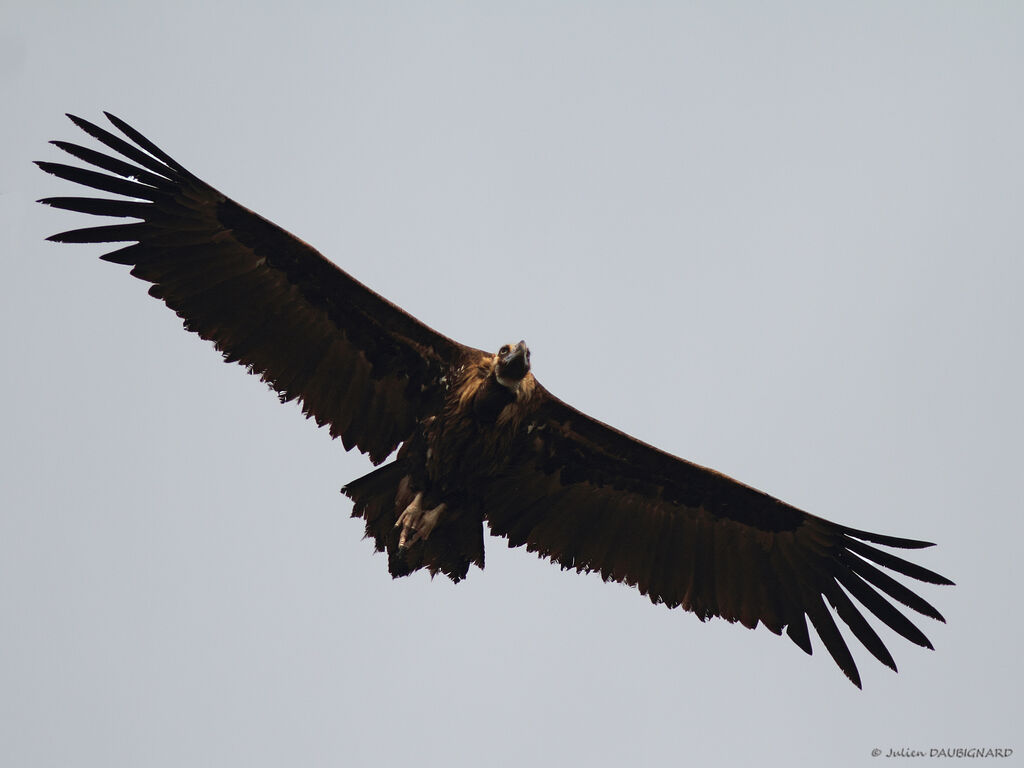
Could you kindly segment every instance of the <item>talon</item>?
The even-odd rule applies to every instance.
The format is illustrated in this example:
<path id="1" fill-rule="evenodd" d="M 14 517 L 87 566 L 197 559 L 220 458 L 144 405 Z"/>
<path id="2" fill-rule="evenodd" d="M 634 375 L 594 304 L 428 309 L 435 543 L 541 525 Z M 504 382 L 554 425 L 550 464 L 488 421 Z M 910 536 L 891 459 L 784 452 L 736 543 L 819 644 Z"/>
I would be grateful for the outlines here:
<path id="1" fill-rule="evenodd" d="M 426 540 L 439 521 L 446 508 L 446 504 L 442 503 L 429 510 L 424 510 L 422 506 L 423 493 L 418 491 L 412 501 L 399 516 L 395 524 L 396 528 L 401 527 L 398 545 L 399 549 L 403 550 L 422 540 Z"/>

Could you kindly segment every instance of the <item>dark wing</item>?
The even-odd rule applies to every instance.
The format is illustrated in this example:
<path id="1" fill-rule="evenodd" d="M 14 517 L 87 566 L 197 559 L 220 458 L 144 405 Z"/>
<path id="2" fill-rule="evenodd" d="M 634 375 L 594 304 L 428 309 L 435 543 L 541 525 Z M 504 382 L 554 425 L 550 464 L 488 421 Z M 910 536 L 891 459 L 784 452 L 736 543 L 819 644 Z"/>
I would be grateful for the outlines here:
<path id="1" fill-rule="evenodd" d="M 874 656 L 895 671 L 893 658 L 850 595 L 878 619 L 912 642 L 931 649 L 930 641 L 885 596 L 940 621 L 944 619 L 930 604 L 882 571 L 879 566 L 930 584 L 951 584 L 950 580 L 871 545 L 910 549 L 928 547 L 930 543 L 867 533 L 817 518 L 714 471 L 664 453 L 575 410 L 538 386 L 540 402 L 525 441 L 507 471 L 486 490 L 484 505 L 491 531 L 576 571 L 598 571 L 604 579 L 633 585 L 654 602 L 693 611 L 702 620 L 715 616 L 753 628 L 760 622 L 777 635 L 784 631 L 807 654 L 812 650 L 805 618 L 809 620 L 832 656 L 851 681 L 860 686 L 858 670 L 825 602 Z"/>
<path id="2" fill-rule="evenodd" d="M 74 123 L 115 152 L 114 156 L 62 141 L 52 143 L 100 171 L 40 161 L 42 170 L 90 188 L 130 199 L 95 197 L 54 197 L 39 201 L 56 208 L 140 221 L 72 230 L 48 238 L 53 241 L 87 243 L 134 242 L 101 257 L 108 261 L 132 266 L 131 274 L 153 284 L 149 294 L 162 300 L 184 320 L 185 328 L 213 342 L 227 360 L 241 363 L 269 383 L 284 401 L 300 399 L 305 414 L 330 427 L 332 436 L 341 436 L 346 449 L 356 446 L 378 464 L 412 432 L 417 416 L 436 406 L 443 370 L 463 355 L 466 348 L 431 329 L 349 276 L 304 242 L 218 192 L 192 174 L 123 121 L 107 113 L 109 119 L 133 144 L 87 121 L 68 115 Z"/>

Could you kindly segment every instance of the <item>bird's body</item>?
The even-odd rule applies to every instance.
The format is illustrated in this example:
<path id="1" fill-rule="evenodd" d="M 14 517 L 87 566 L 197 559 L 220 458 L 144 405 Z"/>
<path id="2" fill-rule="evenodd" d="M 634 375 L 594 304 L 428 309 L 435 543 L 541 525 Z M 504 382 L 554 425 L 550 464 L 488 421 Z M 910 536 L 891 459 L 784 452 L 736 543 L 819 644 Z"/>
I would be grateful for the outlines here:
<path id="1" fill-rule="evenodd" d="M 512 458 L 522 453 L 537 425 L 531 420 L 544 398 L 531 372 L 511 381 L 498 375 L 500 357 L 471 352 L 440 379 L 445 392 L 437 412 L 423 415 L 414 434 L 401 447 L 395 462 L 348 485 L 344 490 L 355 502 L 354 514 L 366 518 L 368 535 L 374 538 L 379 550 L 388 550 L 392 575 L 404 575 L 423 566 L 457 580 L 465 577 L 471 563 L 484 567 L 483 530 L 485 511 L 480 504 L 487 486 L 506 473 Z M 425 533 L 416 521 L 402 518 L 410 505 L 425 512 L 441 509 Z"/>
<path id="2" fill-rule="evenodd" d="M 928 583 L 949 584 L 947 579 L 877 547 L 915 549 L 929 543 L 871 533 L 818 518 L 716 472 L 660 451 L 580 412 L 553 396 L 534 378 L 526 343 L 507 344 L 495 354 L 467 347 L 431 329 L 351 277 L 305 243 L 208 186 L 123 121 L 107 115 L 130 142 L 78 117 L 72 121 L 117 154 L 110 155 L 64 141 L 53 143 L 101 171 L 40 162 L 42 170 L 85 186 L 128 198 L 58 197 L 41 201 L 59 208 L 138 221 L 69 231 L 50 238 L 62 242 L 129 242 L 102 258 L 125 265 L 184 320 L 185 328 L 213 342 L 228 361 L 239 362 L 268 382 L 283 400 L 299 400 L 305 414 L 381 466 L 344 487 L 379 551 L 387 550 L 390 572 L 397 577 L 422 568 L 459 580 L 484 562 L 484 523 L 512 546 L 524 545 L 563 566 L 635 586 L 654 602 L 693 611 L 701 620 L 716 616 L 786 634 L 808 654 L 811 650 L 807 619 L 846 676 L 860 685 L 856 664 L 833 618 L 833 611 L 876 658 L 895 670 L 891 655 L 851 597 L 883 623 L 917 645 L 932 647 L 924 635 L 889 599 L 941 621 L 940 612 L 881 568 Z"/>

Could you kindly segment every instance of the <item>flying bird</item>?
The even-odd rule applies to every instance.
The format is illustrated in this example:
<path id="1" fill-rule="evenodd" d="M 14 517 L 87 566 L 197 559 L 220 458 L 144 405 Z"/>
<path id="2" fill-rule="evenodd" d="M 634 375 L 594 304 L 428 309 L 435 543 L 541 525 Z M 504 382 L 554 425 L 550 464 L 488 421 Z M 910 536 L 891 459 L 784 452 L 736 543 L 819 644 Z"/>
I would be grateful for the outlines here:
<path id="1" fill-rule="evenodd" d="M 134 221 L 69 230 L 48 239 L 68 243 L 128 243 L 100 257 L 125 266 L 185 322 L 183 327 L 214 343 L 227 362 L 238 362 L 268 383 L 284 402 L 298 400 L 305 415 L 369 457 L 376 469 L 342 488 L 395 578 L 422 569 L 460 581 L 472 565 L 484 566 L 484 528 L 563 566 L 635 587 L 653 602 L 755 628 L 759 623 L 811 654 L 809 622 L 841 670 L 860 688 L 860 675 L 833 613 L 874 657 L 895 671 L 897 665 L 862 609 L 914 644 L 931 649 L 930 641 L 893 602 L 943 622 L 935 607 L 885 571 L 936 585 L 953 582 L 886 550 L 931 547 L 928 542 L 871 533 L 816 517 L 719 473 L 661 451 L 583 413 L 549 393 L 534 376 L 528 346 L 520 339 L 490 352 L 468 347 L 435 331 L 351 277 L 309 245 L 206 184 L 120 118 L 105 114 L 123 137 L 73 115 L 68 118 L 112 153 L 62 141 L 51 143 L 93 168 L 39 161 L 42 171 L 115 197 L 51 197 L 38 201 L 56 208 Z"/>

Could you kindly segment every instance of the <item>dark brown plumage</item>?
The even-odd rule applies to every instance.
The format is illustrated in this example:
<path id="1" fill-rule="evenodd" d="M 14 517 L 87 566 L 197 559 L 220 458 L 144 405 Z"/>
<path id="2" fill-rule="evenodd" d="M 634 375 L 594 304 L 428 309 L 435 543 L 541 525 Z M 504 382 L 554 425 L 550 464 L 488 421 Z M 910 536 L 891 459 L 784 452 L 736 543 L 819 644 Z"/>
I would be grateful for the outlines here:
<path id="1" fill-rule="evenodd" d="M 461 580 L 471 564 L 484 564 L 483 526 L 564 566 L 632 585 L 654 602 L 695 612 L 701 620 L 716 616 L 753 628 L 760 623 L 811 653 L 808 619 L 841 669 L 859 687 L 859 674 L 832 612 L 879 661 L 895 670 L 893 658 L 851 597 L 885 624 L 915 644 L 931 648 L 929 640 L 891 601 L 941 621 L 939 611 L 881 569 L 933 584 L 952 584 L 948 579 L 878 548 L 914 549 L 930 543 L 873 534 L 817 518 L 711 470 L 664 453 L 583 414 L 550 394 L 534 379 L 525 343 L 508 344 L 495 354 L 466 347 L 430 329 L 326 260 L 313 248 L 207 185 L 118 118 L 106 115 L 130 142 L 75 116 L 73 122 L 116 154 L 111 155 L 66 142 L 53 143 L 99 171 L 46 162 L 37 163 L 45 172 L 121 198 L 55 197 L 39 201 L 58 208 L 137 221 L 68 231 L 49 238 L 61 242 L 129 242 L 101 258 L 127 266 L 197 334 L 212 341 L 228 361 L 239 362 L 268 382 L 284 401 L 299 399 L 305 414 L 379 465 L 397 450 L 396 458 L 344 488 L 395 577 L 423 568 Z"/>

